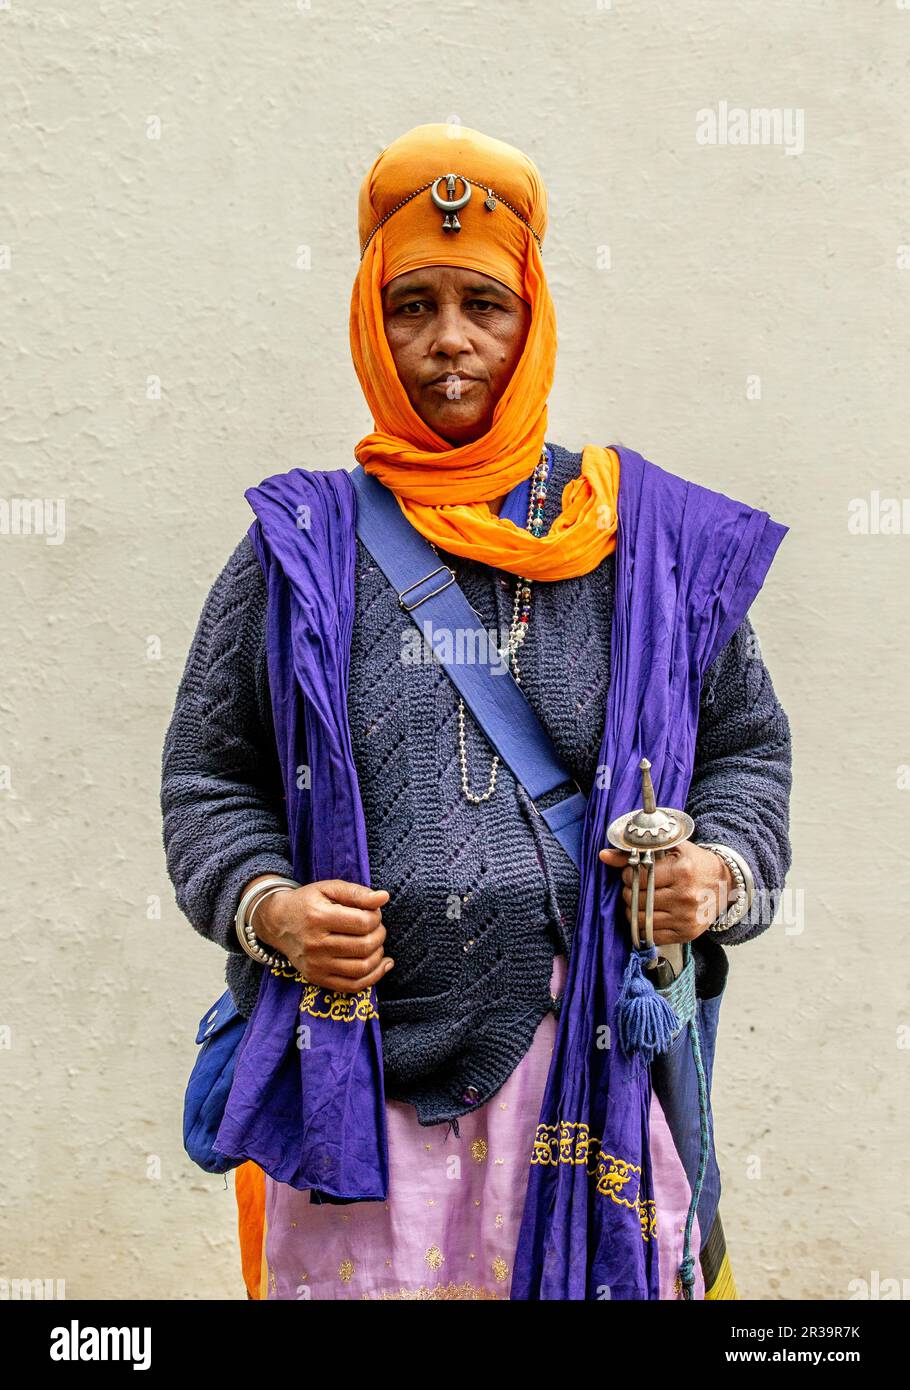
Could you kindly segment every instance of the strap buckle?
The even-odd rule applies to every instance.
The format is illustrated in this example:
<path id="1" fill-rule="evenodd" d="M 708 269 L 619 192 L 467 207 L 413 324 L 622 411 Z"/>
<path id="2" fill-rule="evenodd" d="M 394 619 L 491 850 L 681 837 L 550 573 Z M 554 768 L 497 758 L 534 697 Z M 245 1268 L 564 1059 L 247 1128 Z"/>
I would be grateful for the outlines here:
<path id="1" fill-rule="evenodd" d="M 441 592 L 456 580 L 455 572 L 447 566 L 442 565 L 409 586 L 398 595 L 400 606 L 406 611 L 410 612 L 421 603 Z M 410 592 L 429 579 L 443 572 L 448 573 L 449 578 L 435 589 L 419 598 L 413 603 L 409 604 L 404 602 L 404 595 Z"/>

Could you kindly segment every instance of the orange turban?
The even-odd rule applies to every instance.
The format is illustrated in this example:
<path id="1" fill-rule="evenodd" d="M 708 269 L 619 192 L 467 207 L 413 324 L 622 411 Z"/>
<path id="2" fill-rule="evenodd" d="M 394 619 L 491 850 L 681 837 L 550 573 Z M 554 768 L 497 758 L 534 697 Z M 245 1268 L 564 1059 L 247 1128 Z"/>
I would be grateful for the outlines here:
<path id="1" fill-rule="evenodd" d="M 553 378 L 557 342 L 555 313 L 540 254 L 547 223 L 547 194 L 533 162 L 514 147 L 468 128 L 431 124 L 416 127 L 386 148 L 375 160 L 361 186 L 359 198 L 360 267 L 353 287 L 350 312 L 350 343 L 355 368 L 376 426 L 353 450 L 358 461 L 395 494 L 408 520 L 425 538 L 443 549 L 531 579 L 555 580 L 590 573 L 615 546 L 619 459 L 615 451 L 588 444 L 583 451 L 581 475 L 563 488 L 561 512 L 545 536 L 538 537 L 493 513 L 488 504 L 531 475 L 540 457 L 547 429 L 547 401 Z M 381 291 L 386 283 L 405 272 L 428 265 L 451 265 L 487 273 L 527 301 L 533 315 L 522 355 L 495 408 L 490 430 L 474 441 L 454 448 L 417 415 L 399 378 L 385 332 Z M 438 178 L 443 198 L 448 174 L 454 174 L 457 198 L 471 187 L 471 198 L 458 212 L 461 231 L 443 230 L 443 213 L 434 203 L 430 189 Z"/>

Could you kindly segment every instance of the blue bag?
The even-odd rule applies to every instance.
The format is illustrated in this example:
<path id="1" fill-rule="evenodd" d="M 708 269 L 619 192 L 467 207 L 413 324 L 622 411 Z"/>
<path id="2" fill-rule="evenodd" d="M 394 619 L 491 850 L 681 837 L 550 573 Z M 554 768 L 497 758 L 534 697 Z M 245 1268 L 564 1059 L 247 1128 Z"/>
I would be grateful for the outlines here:
<path id="1" fill-rule="evenodd" d="M 229 988 L 201 1019 L 195 1041 L 201 1046 L 186 1089 L 183 1122 L 184 1147 L 192 1161 L 209 1173 L 224 1173 L 244 1160 L 221 1155 L 212 1146 L 222 1119 L 233 1079 L 238 1050 L 249 1021 L 237 1011 Z"/>

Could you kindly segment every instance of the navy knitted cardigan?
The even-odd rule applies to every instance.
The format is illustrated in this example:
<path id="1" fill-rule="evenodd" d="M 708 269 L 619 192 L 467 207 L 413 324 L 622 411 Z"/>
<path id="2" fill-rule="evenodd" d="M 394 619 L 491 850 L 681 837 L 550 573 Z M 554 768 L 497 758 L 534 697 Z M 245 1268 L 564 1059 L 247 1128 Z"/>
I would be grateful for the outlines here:
<path id="1" fill-rule="evenodd" d="M 391 893 L 382 915 L 395 967 L 378 984 L 386 1095 L 413 1104 L 423 1125 L 464 1114 L 464 1089 L 474 1087 L 481 1104 L 501 1087 L 529 1047 L 541 1017 L 560 1006 L 548 991 L 554 952 L 571 953 L 579 874 L 504 763 L 499 765 L 494 794 L 478 806 L 462 794 L 457 731 L 458 695 L 438 662 L 414 660 L 414 625 L 370 553 L 358 539 L 348 715 L 365 817 L 372 883 Z M 232 919 L 244 885 L 259 873 L 292 873 L 280 770 L 272 723 L 265 645 L 266 586 L 249 539 L 245 535 L 211 588 L 193 639 L 163 750 L 161 797 L 165 852 L 178 904 L 196 930 L 228 951 L 226 978 L 238 1008 L 247 1017 L 255 1005 L 263 969 L 240 950 Z M 750 939 L 768 926 L 790 862 L 791 738 L 751 623 L 747 617 L 708 671 L 702 690 L 694 772 L 686 807 L 695 820 L 695 839 L 720 841 L 738 850 L 752 866 L 757 895 L 749 917 L 718 939 L 703 933 L 694 943 L 699 993 L 722 990 L 728 966 L 724 947 Z M 529 630 L 519 654 L 522 686 L 569 771 L 587 794 L 596 775 L 609 686 L 615 556 L 610 555 L 588 576 L 533 584 Z M 440 550 L 481 620 L 503 647 L 512 617 L 515 577 Z M 550 444 L 554 456 L 543 520 L 546 530 L 559 513 L 563 487 L 580 473 L 581 455 Z M 466 710 L 466 746 L 471 789 L 478 794 L 487 788 L 493 752 Z M 567 793 L 556 788 L 538 802 L 543 808 Z"/>

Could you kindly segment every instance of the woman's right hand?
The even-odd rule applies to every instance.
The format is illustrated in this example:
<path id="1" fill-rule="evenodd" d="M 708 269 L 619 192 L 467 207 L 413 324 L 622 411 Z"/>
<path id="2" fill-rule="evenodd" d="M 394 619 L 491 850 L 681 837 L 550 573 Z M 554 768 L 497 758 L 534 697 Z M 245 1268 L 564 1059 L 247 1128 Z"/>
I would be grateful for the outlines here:
<path id="1" fill-rule="evenodd" d="M 356 993 L 376 983 L 394 964 L 382 948 L 386 935 L 379 911 L 389 897 L 387 890 L 374 890 L 365 885 L 338 879 L 310 883 L 296 889 L 270 893 L 255 909 L 252 927 L 258 939 L 285 955 L 307 983 L 339 992 Z"/>

